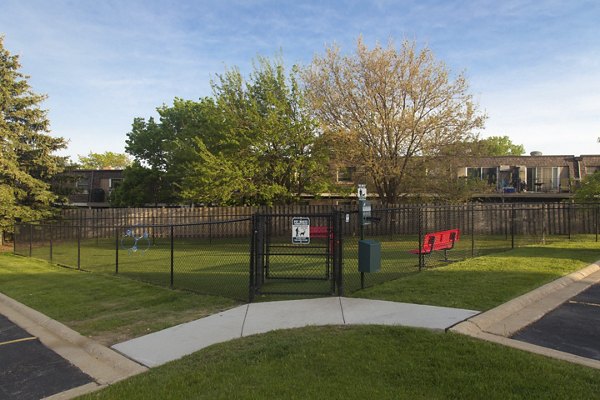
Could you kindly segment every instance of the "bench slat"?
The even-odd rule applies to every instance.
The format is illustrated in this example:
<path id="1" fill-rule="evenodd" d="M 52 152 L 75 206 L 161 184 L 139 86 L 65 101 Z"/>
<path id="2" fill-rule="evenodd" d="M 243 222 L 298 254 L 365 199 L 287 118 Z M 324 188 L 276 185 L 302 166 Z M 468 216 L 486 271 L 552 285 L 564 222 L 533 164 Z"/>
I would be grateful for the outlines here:
<path id="1" fill-rule="evenodd" d="M 445 250 L 449 250 L 453 248 L 456 241 L 459 241 L 460 233 L 459 229 L 452 229 L 448 230 L 428 233 L 424 236 L 423 246 L 419 249 L 414 249 L 409 251 L 409 253 L 416 254 L 429 254 L 433 251 Z"/>

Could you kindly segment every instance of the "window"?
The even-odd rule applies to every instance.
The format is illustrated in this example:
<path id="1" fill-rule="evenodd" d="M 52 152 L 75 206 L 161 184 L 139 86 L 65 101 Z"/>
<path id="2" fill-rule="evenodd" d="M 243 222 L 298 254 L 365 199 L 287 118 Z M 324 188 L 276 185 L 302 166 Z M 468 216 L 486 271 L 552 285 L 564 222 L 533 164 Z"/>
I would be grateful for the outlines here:
<path id="1" fill-rule="evenodd" d="M 586 175 L 591 175 L 598 171 L 600 171 L 600 166 L 586 166 L 585 169 Z"/>
<path id="2" fill-rule="evenodd" d="M 539 191 L 558 190 L 560 183 L 560 177 L 561 167 L 536 167 L 535 169 L 531 169 L 531 174 L 528 173 L 528 178 L 533 186 L 532 190 Z"/>
<path id="3" fill-rule="evenodd" d="M 496 175 L 497 169 L 494 167 L 490 168 L 470 167 L 467 170 L 467 178 L 477 178 L 485 181 L 489 184 L 492 185 L 496 184 Z"/>
<path id="4" fill-rule="evenodd" d="M 84 194 L 88 194 L 89 192 L 89 178 L 85 177 L 79 177 L 76 182 L 76 188 L 77 192 Z"/>
<path id="5" fill-rule="evenodd" d="M 113 178 L 109 179 L 109 189 L 112 190 L 116 189 L 118 186 L 122 184 L 123 178 Z"/>
<path id="6" fill-rule="evenodd" d="M 343 167 L 338 169 L 337 174 L 337 181 L 340 182 L 352 182 L 356 168 L 354 167 Z"/>

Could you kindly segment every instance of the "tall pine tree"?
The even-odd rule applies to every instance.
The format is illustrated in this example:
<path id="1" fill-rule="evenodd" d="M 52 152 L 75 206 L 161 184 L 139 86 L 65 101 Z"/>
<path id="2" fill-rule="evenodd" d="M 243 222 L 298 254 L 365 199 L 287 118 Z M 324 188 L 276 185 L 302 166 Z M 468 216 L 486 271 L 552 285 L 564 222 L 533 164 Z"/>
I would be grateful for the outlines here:
<path id="1" fill-rule="evenodd" d="M 18 56 L 10 54 L 4 47 L 4 38 L 0 36 L 0 244 L 5 231 L 11 231 L 15 219 L 32 220 L 43 218 L 50 214 L 52 202 L 57 198 L 50 190 L 50 179 L 62 170 L 67 160 L 52 153 L 66 147 L 66 140 L 49 136 L 49 122 L 47 118 L 47 111 L 40 108 L 40 104 L 45 100 L 46 96 L 34 93 L 26 80 L 30 78 L 18 71 L 21 67 Z"/>

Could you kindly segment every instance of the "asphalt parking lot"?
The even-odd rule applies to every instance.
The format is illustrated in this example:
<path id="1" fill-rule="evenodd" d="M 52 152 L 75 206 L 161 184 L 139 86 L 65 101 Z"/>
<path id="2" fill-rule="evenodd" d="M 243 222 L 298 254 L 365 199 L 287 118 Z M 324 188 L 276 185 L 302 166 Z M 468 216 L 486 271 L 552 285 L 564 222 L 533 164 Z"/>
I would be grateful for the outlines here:
<path id="1" fill-rule="evenodd" d="M 38 399 L 45 397 L 92 382 L 92 378 L 87 375 L 46 347 L 35 337 L 14 324 L 4 316 L 0 314 L 0 399 L 17 399 L 21 400 Z"/>
<path id="2" fill-rule="evenodd" d="M 600 361 L 600 284 L 596 284 L 569 300 L 534 323 L 512 336 L 514 339 Z"/>

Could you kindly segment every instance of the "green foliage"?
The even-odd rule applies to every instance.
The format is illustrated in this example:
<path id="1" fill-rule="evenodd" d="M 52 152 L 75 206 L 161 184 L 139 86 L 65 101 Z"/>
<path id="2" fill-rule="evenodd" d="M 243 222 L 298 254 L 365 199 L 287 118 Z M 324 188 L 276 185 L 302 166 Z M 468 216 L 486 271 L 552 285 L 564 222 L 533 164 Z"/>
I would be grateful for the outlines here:
<path id="1" fill-rule="evenodd" d="M 49 124 L 45 110 L 39 109 L 46 96 L 33 93 L 27 81 L 28 77 L 19 72 L 20 64 L 17 56 L 12 56 L 3 46 L 3 38 L 0 37 L 0 211 L 0 231 L 10 230 L 15 219 L 31 220 L 46 217 L 51 211 L 51 204 L 57 198 L 50 190 L 49 180 L 63 169 L 67 159 L 52 154 L 56 151 L 66 147 L 65 139 L 48 136 Z"/>
<path id="2" fill-rule="evenodd" d="M 160 171 L 144 167 L 137 161 L 136 161 L 123 171 L 123 182 L 111 193 L 110 202 L 112 206 L 122 207 L 127 206 L 141 207 L 148 204 L 170 203 L 173 199 L 171 193 L 167 184 L 164 183 L 165 174 Z"/>
<path id="3" fill-rule="evenodd" d="M 327 180 L 327 148 L 321 140 L 316 122 L 306 108 L 295 68 L 287 75 L 282 62 L 259 58 L 247 82 L 237 69 L 227 70 L 213 82 L 214 98 L 205 98 L 195 101 L 176 99 L 171 107 L 164 106 L 157 109 L 160 120 L 136 118 L 128 135 L 126 150 L 137 162 L 126 170 L 124 182 L 115 195 L 114 205 L 131 205 L 147 203 L 192 202 L 224 205 L 243 204 L 269 204 L 294 201 L 304 193 L 319 193 L 325 188 Z"/>
<path id="4" fill-rule="evenodd" d="M 574 198 L 576 202 L 600 202 L 600 171 L 597 171 L 591 175 L 586 176 L 581 182 L 580 187 L 576 189 Z"/>
<path id="5" fill-rule="evenodd" d="M 510 155 L 519 156 L 524 154 L 525 150 L 523 145 L 514 144 L 508 136 L 492 136 L 478 141 L 479 151 L 482 156 L 506 156 Z"/>
<path id="6" fill-rule="evenodd" d="M 395 204 L 403 194 L 422 193 L 424 181 L 419 179 L 424 169 L 423 161 L 435 160 L 448 146 L 472 140 L 484 125 L 485 118 L 468 92 L 468 84 L 464 74 L 452 79 L 449 69 L 441 62 L 437 61 L 430 49 L 418 50 L 414 42 L 404 41 L 398 50 L 390 40 L 386 48 L 378 44 L 370 50 L 359 37 L 354 54 L 342 55 L 338 47 L 333 46 L 327 49 L 324 55 L 315 57 L 311 65 L 304 70 L 303 76 L 307 89 L 307 97 L 326 134 L 334 138 L 336 159 L 344 164 L 361 166 L 369 177 L 369 183 L 377 192 L 381 201 L 387 204 Z"/>
<path id="7" fill-rule="evenodd" d="M 78 163 L 80 168 L 85 169 L 93 169 L 97 170 L 106 169 L 124 169 L 131 164 L 131 160 L 127 154 L 111 152 L 111 150 L 103 153 L 95 153 L 91 152 L 86 156 L 78 156 Z"/>
<path id="8" fill-rule="evenodd" d="M 176 98 L 171 107 L 164 105 L 157 109 L 160 119 L 157 123 L 153 117 L 148 119 L 136 118 L 126 141 L 126 151 L 134 157 L 135 162 L 125 170 L 123 183 L 116 192 L 113 204 L 122 206 L 131 205 L 141 205 L 149 203 L 172 203 L 181 201 L 180 192 L 183 178 L 189 174 L 188 165 L 195 153 L 194 149 L 198 141 L 212 145 L 224 123 L 219 117 L 214 100 L 205 97 L 197 102 Z"/>
<path id="9" fill-rule="evenodd" d="M 298 72 L 295 66 L 287 76 L 282 60 L 271 61 L 265 58 L 259 58 L 249 79 L 245 80 L 237 69 L 228 70 L 212 83 L 220 118 L 227 122 L 210 142 L 196 139 L 195 156 L 188 165 L 190 173 L 184 181 L 183 197 L 190 200 L 218 204 L 269 204 L 295 201 L 304 193 L 317 193 L 325 187 L 327 180 L 327 150 L 319 136 L 317 124 L 306 107 L 303 94 L 298 83 Z"/>

